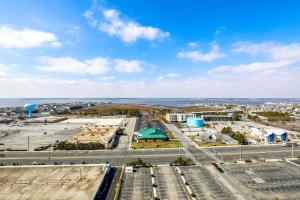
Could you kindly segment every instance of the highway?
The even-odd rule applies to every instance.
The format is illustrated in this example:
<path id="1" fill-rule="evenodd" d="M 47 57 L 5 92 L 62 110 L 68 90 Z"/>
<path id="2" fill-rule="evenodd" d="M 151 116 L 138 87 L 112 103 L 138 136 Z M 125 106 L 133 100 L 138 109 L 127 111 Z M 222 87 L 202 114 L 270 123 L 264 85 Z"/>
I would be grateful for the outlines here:
<path id="1" fill-rule="evenodd" d="M 83 161 L 87 163 L 103 163 L 108 162 L 114 165 L 120 166 L 124 163 L 126 154 L 124 150 L 102 150 L 98 151 L 61 151 L 49 152 L 45 151 L 41 152 L 0 152 L 0 163 L 7 165 L 11 165 L 15 162 L 19 162 L 19 164 L 31 164 L 34 162 L 49 164 L 53 164 L 55 162 L 60 162 L 68 164 L 71 163 L 82 163 Z M 129 161 L 138 158 L 142 159 L 153 164 L 169 164 L 171 160 L 175 159 L 181 155 L 186 155 L 185 147 L 180 149 L 167 149 L 145 150 L 127 150 L 127 161 Z M 282 147 L 278 145 L 266 145 L 264 146 L 243 146 L 242 151 L 243 159 L 263 158 L 267 159 L 291 157 L 292 153 L 291 147 Z M 208 148 L 209 151 L 216 156 L 221 155 L 225 160 L 233 162 L 240 159 L 240 146 L 235 147 L 226 147 Z M 205 165 L 216 161 L 213 159 L 198 148 L 189 147 L 189 152 L 197 159 L 200 164 Z M 294 148 L 294 157 L 300 156 L 300 146 Z"/>

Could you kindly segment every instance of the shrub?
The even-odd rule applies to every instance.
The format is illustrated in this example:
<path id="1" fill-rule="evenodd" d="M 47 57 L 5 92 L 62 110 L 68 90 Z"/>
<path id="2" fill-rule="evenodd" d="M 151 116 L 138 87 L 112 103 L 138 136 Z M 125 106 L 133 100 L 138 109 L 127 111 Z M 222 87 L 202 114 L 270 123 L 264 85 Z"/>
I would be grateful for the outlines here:
<path id="1" fill-rule="evenodd" d="M 61 150 L 96 150 L 103 149 L 106 147 L 102 144 L 97 142 L 81 143 L 80 142 L 76 143 L 72 143 L 64 141 L 63 142 L 59 142 L 56 146 L 56 149 Z"/>

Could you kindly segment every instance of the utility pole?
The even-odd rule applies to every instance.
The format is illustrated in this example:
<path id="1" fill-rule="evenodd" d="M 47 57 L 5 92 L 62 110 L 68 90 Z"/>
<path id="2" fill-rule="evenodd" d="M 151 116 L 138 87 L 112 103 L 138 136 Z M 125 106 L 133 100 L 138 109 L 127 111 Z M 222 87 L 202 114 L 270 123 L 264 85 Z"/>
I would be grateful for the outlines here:
<path id="1" fill-rule="evenodd" d="M 181 149 L 180 144 L 178 145 L 179 149 L 179 154 L 181 158 Z"/>
<path id="2" fill-rule="evenodd" d="M 29 135 L 27 138 L 27 149 L 29 153 Z"/>
<path id="3" fill-rule="evenodd" d="M 294 158 L 294 144 L 292 140 L 292 158 Z"/>
<path id="4" fill-rule="evenodd" d="M 242 143 L 240 146 L 240 161 L 242 161 Z"/>
<path id="5" fill-rule="evenodd" d="M 50 144 L 51 144 L 49 140 L 49 146 L 48 150 L 49 149 L 48 154 L 48 158 L 50 161 L 50 152 L 51 148 Z"/>
<path id="6" fill-rule="evenodd" d="M 127 149 L 129 146 L 129 137 L 130 137 L 127 133 L 127 142 L 125 142 L 125 166 L 127 163 Z"/>

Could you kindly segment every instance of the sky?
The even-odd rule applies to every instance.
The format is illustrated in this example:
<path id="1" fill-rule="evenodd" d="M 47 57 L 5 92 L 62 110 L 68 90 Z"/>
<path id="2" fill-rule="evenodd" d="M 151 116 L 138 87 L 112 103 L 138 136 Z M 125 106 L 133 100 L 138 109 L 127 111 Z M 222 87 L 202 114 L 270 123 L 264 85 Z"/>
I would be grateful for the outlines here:
<path id="1" fill-rule="evenodd" d="M 119 98 L 154 97 L 230 98 L 289 98 L 300 98 L 300 0 L 273 1 L 261 0 L 175 0 L 171 1 L 153 0 L 53 0 L 49 1 L 33 0 L 0 0 L 0 98 L 74 97 Z"/>

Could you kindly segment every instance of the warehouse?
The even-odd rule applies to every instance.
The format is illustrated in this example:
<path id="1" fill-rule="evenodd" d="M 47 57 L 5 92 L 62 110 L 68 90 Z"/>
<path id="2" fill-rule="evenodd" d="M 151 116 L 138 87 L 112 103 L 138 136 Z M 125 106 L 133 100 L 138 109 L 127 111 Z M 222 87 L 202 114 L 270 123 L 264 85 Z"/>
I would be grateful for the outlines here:
<path id="1" fill-rule="evenodd" d="M 159 129 L 151 128 L 147 128 L 149 129 L 144 129 L 139 131 L 138 134 L 137 138 L 138 142 L 144 142 L 161 141 L 167 141 L 169 139 L 165 132 Z"/>

